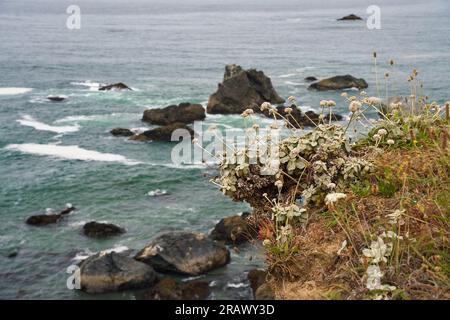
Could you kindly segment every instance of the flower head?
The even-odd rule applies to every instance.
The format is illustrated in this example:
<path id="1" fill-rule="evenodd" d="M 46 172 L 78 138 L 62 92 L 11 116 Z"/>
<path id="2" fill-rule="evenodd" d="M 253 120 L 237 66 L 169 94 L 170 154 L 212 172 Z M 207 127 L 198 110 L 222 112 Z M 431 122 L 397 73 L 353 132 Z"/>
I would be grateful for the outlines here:
<path id="1" fill-rule="evenodd" d="M 261 104 L 260 110 L 262 111 L 269 110 L 272 106 L 269 102 L 265 102 Z"/>
<path id="2" fill-rule="evenodd" d="M 332 205 L 338 201 L 338 200 L 346 198 L 346 194 L 342 193 L 330 193 L 326 195 L 325 200 L 325 204 L 330 205 Z"/>
<path id="3" fill-rule="evenodd" d="M 350 102 L 349 106 L 349 110 L 353 113 L 357 112 L 362 106 L 361 102 L 357 101 L 353 101 L 351 102 Z"/>

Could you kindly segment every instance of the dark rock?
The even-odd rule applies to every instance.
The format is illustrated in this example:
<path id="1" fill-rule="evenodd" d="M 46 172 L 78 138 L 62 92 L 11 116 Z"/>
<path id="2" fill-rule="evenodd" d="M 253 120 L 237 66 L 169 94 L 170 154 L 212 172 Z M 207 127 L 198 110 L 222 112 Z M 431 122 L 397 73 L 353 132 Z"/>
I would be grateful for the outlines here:
<path id="1" fill-rule="evenodd" d="M 144 294 L 144 299 L 153 300 L 203 300 L 207 299 L 210 294 L 210 290 L 209 283 L 206 281 L 179 282 L 171 278 L 163 278 L 154 285 L 147 291 Z"/>
<path id="2" fill-rule="evenodd" d="M 122 228 L 113 224 L 105 223 L 100 223 L 93 221 L 92 222 L 86 223 L 83 227 L 83 232 L 86 236 L 96 238 L 103 238 L 107 237 L 114 236 L 125 233 L 125 229 Z"/>
<path id="3" fill-rule="evenodd" d="M 162 125 L 167 125 L 179 122 L 187 124 L 196 121 L 205 120 L 205 110 L 203 106 L 199 104 L 182 103 L 178 105 L 172 105 L 164 108 L 150 109 L 144 111 L 143 118 L 142 120 L 153 124 Z"/>
<path id="4" fill-rule="evenodd" d="M 47 99 L 53 102 L 61 102 L 67 99 L 69 97 L 65 96 L 58 96 L 50 95 L 46 97 L 48 98 Z"/>
<path id="5" fill-rule="evenodd" d="M 242 243 L 251 239 L 255 236 L 255 230 L 250 225 L 248 220 L 244 217 L 239 215 L 228 217 L 221 219 L 212 231 L 211 234 L 212 239 L 220 241 L 224 241 L 228 244 L 238 244 Z"/>
<path id="6" fill-rule="evenodd" d="M 132 89 L 123 83 L 114 83 L 116 84 L 111 84 L 103 86 L 102 86 L 97 90 L 102 91 L 117 91 L 128 90 L 132 91 Z"/>
<path id="7" fill-rule="evenodd" d="M 149 287 L 156 281 L 156 274 L 151 266 L 135 260 L 122 253 L 110 252 L 112 253 L 101 252 L 84 260 L 80 264 L 80 271 L 81 289 L 89 293 L 99 293 L 119 291 L 131 289 L 139 289 Z"/>
<path id="8" fill-rule="evenodd" d="M 164 234 L 156 238 L 136 255 L 135 259 L 146 263 L 150 265 L 156 270 L 163 273 L 173 272 L 181 274 L 196 275 L 202 274 L 225 265 L 230 262 L 230 252 L 225 246 L 209 239 L 204 234 L 189 232 L 174 232 Z"/>
<path id="9" fill-rule="evenodd" d="M 255 296 L 257 289 L 266 282 L 267 272 L 263 270 L 259 269 L 254 269 L 249 271 L 248 276 L 247 276 L 250 283 L 250 286 L 254 295 Z"/>
<path id="10" fill-rule="evenodd" d="M 362 18 L 356 15 L 352 14 L 345 16 L 339 19 L 336 20 L 340 21 L 357 20 L 363 20 Z"/>
<path id="11" fill-rule="evenodd" d="M 62 215 L 60 214 L 43 214 L 41 215 L 36 215 L 29 217 L 26 221 L 27 224 L 36 226 L 40 226 L 57 223 L 62 217 Z"/>
<path id="12" fill-rule="evenodd" d="M 210 96 L 207 108 L 207 112 L 213 114 L 239 114 L 248 108 L 252 108 L 256 111 L 259 110 L 259 106 L 264 102 L 279 103 L 283 103 L 284 99 L 280 97 L 273 87 L 271 80 L 260 71 L 254 69 L 244 70 L 239 66 L 235 65 L 226 65 L 223 82 L 219 84 L 216 92 Z"/>
<path id="13" fill-rule="evenodd" d="M 132 136 L 134 135 L 133 131 L 130 130 L 125 128 L 115 128 L 111 130 L 110 133 L 115 136 L 120 136 L 127 137 Z"/>
<path id="14" fill-rule="evenodd" d="M 8 253 L 7 257 L 10 258 L 14 258 L 18 256 L 18 250 L 15 250 L 13 251 L 9 253 Z"/>
<path id="15" fill-rule="evenodd" d="M 76 208 L 69 204 L 68 203 L 67 207 L 60 212 L 60 215 L 65 215 L 69 214 L 74 211 L 76 210 Z"/>
<path id="16" fill-rule="evenodd" d="M 173 132 L 178 129 L 182 129 L 186 130 L 184 137 L 190 136 L 192 139 L 194 136 L 194 131 L 189 127 L 182 123 L 175 123 L 168 125 L 143 132 L 130 138 L 130 140 L 139 141 L 163 141 L 170 142 L 172 137 Z"/>
<path id="17" fill-rule="evenodd" d="M 368 87 L 368 85 L 364 79 L 359 79 L 354 77 L 350 75 L 344 75 L 342 76 L 337 76 L 326 79 L 321 80 L 310 85 L 309 88 L 314 89 L 321 91 L 332 90 L 340 90 L 349 88 L 353 88 L 364 89 Z"/>
<path id="18" fill-rule="evenodd" d="M 66 208 L 62 210 L 59 214 L 48 214 L 34 215 L 30 217 L 26 220 L 26 223 L 30 225 L 40 226 L 57 223 L 59 220 L 63 218 L 63 216 L 68 214 L 77 209 L 70 204 L 67 204 Z"/>
<path id="19" fill-rule="evenodd" d="M 315 77 L 311 76 L 307 77 L 306 76 L 305 81 L 311 82 L 319 80 Z"/>

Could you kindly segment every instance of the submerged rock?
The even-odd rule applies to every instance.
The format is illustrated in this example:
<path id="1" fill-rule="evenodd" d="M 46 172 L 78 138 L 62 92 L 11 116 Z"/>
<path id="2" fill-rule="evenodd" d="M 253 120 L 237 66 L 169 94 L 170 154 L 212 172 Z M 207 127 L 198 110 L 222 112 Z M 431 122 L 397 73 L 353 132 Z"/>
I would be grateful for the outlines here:
<path id="1" fill-rule="evenodd" d="M 239 114 L 249 107 L 259 111 L 259 107 L 263 102 L 280 103 L 284 103 L 284 99 L 280 97 L 273 87 L 271 80 L 262 71 L 258 71 L 254 69 L 244 70 L 238 65 L 233 64 L 226 66 L 223 82 L 219 84 L 216 92 L 210 96 L 207 108 L 207 112 L 213 114 Z"/>
<path id="2" fill-rule="evenodd" d="M 120 83 L 111 84 L 103 86 L 100 86 L 98 90 L 101 91 L 117 91 L 128 90 L 132 91 L 132 89 L 123 83 L 120 82 Z"/>
<path id="3" fill-rule="evenodd" d="M 212 231 L 211 234 L 211 238 L 215 240 L 222 241 L 228 244 L 238 244 L 242 243 L 251 239 L 255 236 L 255 231 L 250 225 L 247 219 L 248 213 L 244 213 L 243 215 L 237 215 L 221 219 Z"/>
<path id="4" fill-rule="evenodd" d="M 110 131 L 110 132 L 112 135 L 117 136 L 129 137 L 134 135 L 134 132 L 129 129 L 123 128 L 115 128 Z"/>
<path id="5" fill-rule="evenodd" d="M 101 252 L 84 260 L 80 264 L 80 271 L 81 289 L 86 292 L 91 293 L 101 293 L 119 291 L 131 289 L 139 289 L 149 287 L 155 282 L 157 276 L 152 267 L 144 263 L 135 260 L 129 257 L 124 253 L 109 252 L 111 253 Z"/>
<path id="6" fill-rule="evenodd" d="M 171 278 L 163 278 L 154 285 L 147 291 L 144 294 L 144 299 L 153 300 L 203 300 L 207 299 L 211 292 L 208 281 L 201 281 L 179 282 Z"/>
<path id="7" fill-rule="evenodd" d="M 184 136 L 185 138 L 189 136 L 192 138 L 194 137 L 194 131 L 183 123 L 175 123 L 168 125 L 149 130 L 131 137 L 130 140 L 139 141 L 163 141 L 170 142 L 172 138 L 172 134 L 175 130 L 180 129 L 186 130 Z"/>
<path id="8" fill-rule="evenodd" d="M 367 83 L 364 79 L 360 78 L 360 79 L 354 77 L 350 75 L 341 75 L 335 76 L 330 78 L 324 79 L 314 83 L 309 86 L 310 89 L 315 89 L 320 91 L 333 90 L 339 90 L 351 88 L 364 89 L 368 87 Z"/>
<path id="9" fill-rule="evenodd" d="M 223 245 L 207 238 L 204 234 L 191 232 L 184 232 L 182 231 L 163 234 L 152 241 L 134 257 L 136 259 L 152 266 L 156 271 L 164 273 L 172 272 L 181 274 L 196 275 L 202 274 L 225 265 L 230 262 L 230 251 Z"/>
<path id="10" fill-rule="evenodd" d="M 62 96 L 48 95 L 50 96 L 45 97 L 49 100 L 53 102 L 61 102 L 69 98 L 66 96 L 60 95 Z"/>
<path id="11" fill-rule="evenodd" d="M 353 20 L 363 20 L 362 18 L 354 14 L 350 14 L 350 15 L 345 16 L 339 19 L 337 19 L 338 21 Z"/>
<path id="12" fill-rule="evenodd" d="M 86 223 L 83 227 L 83 232 L 86 236 L 96 238 L 102 238 L 114 236 L 125 233 L 125 229 L 122 228 L 116 225 L 108 223 L 100 223 L 93 221 L 92 222 Z"/>
<path id="13" fill-rule="evenodd" d="M 150 109 L 144 111 L 143 118 L 142 120 L 153 124 L 162 125 L 167 125 L 179 122 L 187 124 L 196 121 L 205 120 L 205 110 L 203 106 L 199 104 L 182 103 L 178 105 L 172 105 L 164 108 Z"/>

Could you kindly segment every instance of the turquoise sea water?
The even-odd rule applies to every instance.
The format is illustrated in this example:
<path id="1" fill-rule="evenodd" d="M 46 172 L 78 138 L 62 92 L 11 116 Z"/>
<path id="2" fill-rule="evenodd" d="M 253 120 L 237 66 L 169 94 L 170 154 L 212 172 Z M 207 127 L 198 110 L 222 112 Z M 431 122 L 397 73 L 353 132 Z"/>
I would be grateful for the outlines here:
<path id="1" fill-rule="evenodd" d="M 394 83 L 390 95 L 409 90 L 405 80 L 412 69 L 417 68 L 424 83 L 424 91 L 439 102 L 446 101 L 450 84 L 450 13 L 448 1 L 380 1 L 382 30 L 368 30 L 363 21 L 337 23 L 336 19 L 351 12 L 366 17 L 365 9 L 374 1 L 321 1 L 310 4 L 306 1 L 232 1 L 222 4 L 217 1 L 95 1 L 76 1 L 82 11 L 81 30 L 66 29 L 66 8 L 74 1 L 43 1 L 0 0 L 0 298 L 87 299 L 97 297 L 66 289 L 66 268 L 77 254 L 122 246 L 139 249 L 160 232 L 180 229 L 208 232 L 220 218 L 248 209 L 246 205 L 233 202 L 224 196 L 208 181 L 216 172 L 214 168 L 176 167 L 169 161 L 172 145 L 164 143 L 137 143 L 110 136 L 109 130 L 115 127 L 152 128 L 140 121 L 143 110 L 186 101 L 204 104 L 221 80 L 225 64 L 234 63 L 263 70 L 271 78 L 276 89 L 284 98 L 293 94 L 306 109 L 315 109 L 322 98 L 338 100 L 337 111 L 346 114 L 346 108 L 337 92 L 319 93 L 307 90 L 306 76 L 324 77 L 348 73 L 368 80 L 369 94 L 375 95 L 375 87 L 372 52 L 378 51 L 380 71 L 389 70 Z M 220 298 L 246 298 L 250 292 L 243 281 L 247 270 L 261 265 L 261 259 L 248 259 L 258 255 L 258 249 L 245 245 L 239 254 L 232 252 L 232 264 L 207 276 L 210 281 L 215 280 L 214 295 Z M 46 208 L 61 209 L 68 201 L 80 209 L 56 226 L 36 228 L 26 226 L 23 221 L 32 214 L 45 212 Z M 128 232 L 122 236 L 102 241 L 85 238 L 80 232 L 82 224 L 91 220 L 106 221 L 124 226 Z M 95 83 L 112 83 L 122 81 L 136 89 L 132 92 L 95 92 Z M 243 127 L 239 116 L 208 116 L 205 123 L 233 127 Z M 63 146 L 77 146 L 79 155 L 87 150 L 99 152 L 91 161 L 66 159 L 69 153 Z M 48 94 L 66 95 L 70 98 L 65 103 L 52 103 L 45 100 Z M 128 299 L 135 297 L 133 292 L 99 297 Z M 167 195 L 152 198 L 147 192 L 158 189 L 167 190 Z M 386 66 L 391 57 L 397 62 L 394 72 Z M 21 94 L 11 94 L 14 87 L 31 89 Z M 18 257 L 6 258 L 15 250 Z M 43 149 L 49 156 L 36 154 Z"/>

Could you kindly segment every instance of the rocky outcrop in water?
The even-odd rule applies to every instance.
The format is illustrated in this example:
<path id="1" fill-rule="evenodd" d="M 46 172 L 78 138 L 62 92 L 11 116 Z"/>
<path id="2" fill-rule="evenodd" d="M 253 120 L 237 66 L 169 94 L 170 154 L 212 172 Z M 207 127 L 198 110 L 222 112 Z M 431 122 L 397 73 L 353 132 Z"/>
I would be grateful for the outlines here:
<path id="1" fill-rule="evenodd" d="M 48 95 L 50 96 L 45 97 L 49 100 L 53 102 L 61 102 L 66 100 L 69 98 L 66 96 L 62 96 Z"/>
<path id="2" fill-rule="evenodd" d="M 284 103 L 284 99 L 280 97 L 273 87 L 271 80 L 262 71 L 258 71 L 254 69 L 244 70 L 240 66 L 232 64 L 226 66 L 223 82 L 219 84 L 216 92 L 210 96 L 207 108 L 207 112 L 213 114 L 239 114 L 249 107 L 259 111 L 259 106 L 264 102 L 270 102 L 275 104 L 280 103 Z"/>
<path id="3" fill-rule="evenodd" d="M 305 78 L 305 81 L 312 82 L 319 80 L 315 77 L 313 76 L 309 76 Z"/>
<path id="4" fill-rule="evenodd" d="M 111 130 L 110 133 L 115 136 L 129 137 L 134 135 L 134 132 L 129 129 L 123 128 L 115 128 Z"/>
<path id="5" fill-rule="evenodd" d="M 198 275 L 203 274 L 209 271 L 226 265 L 230 260 L 230 252 L 225 246 L 210 239 L 201 233 L 187 232 L 182 231 L 163 234 L 152 241 L 134 257 L 136 260 L 144 262 L 152 266 L 156 271 L 164 273 L 175 273 L 191 275 Z"/>
<path id="6" fill-rule="evenodd" d="M 59 222 L 64 216 L 70 213 L 76 209 L 76 208 L 71 205 L 72 204 L 67 204 L 66 208 L 60 211 L 60 213 L 56 214 L 51 213 L 47 214 L 42 214 L 30 216 L 26 221 L 26 224 L 37 226 L 43 226 L 51 224 L 55 224 Z"/>
<path id="7" fill-rule="evenodd" d="M 205 110 L 203 106 L 199 104 L 182 103 L 178 105 L 173 105 L 163 108 L 149 109 L 144 111 L 143 117 L 143 121 L 158 125 L 167 125 L 175 123 L 183 123 L 187 124 L 192 123 L 195 121 L 200 121 L 205 119 Z"/>
<path id="8" fill-rule="evenodd" d="M 121 83 L 117 83 L 101 86 L 100 86 L 98 90 L 101 91 L 120 91 L 127 90 L 132 91 L 132 89 L 123 83 L 119 82 Z"/>
<path id="9" fill-rule="evenodd" d="M 116 225 L 108 223 L 101 223 L 93 221 L 92 221 L 88 223 L 86 223 L 83 227 L 83 232 L 86 236 L 94 238 L 104 238 L 118 235 L 122 234 L 126 232 L 126 230 Z"/>
<path id="10" fill-rule="evenodd" d="M 345 16 L 336 20 L 340 21 L 359 20 L 363 20 L 362 18 L 354 14 L 350 14 L 350 15 Z"/>
<path id="11" fill-rule="evenodd" d="M 144 294 L 144 299 L 151 300 L 203 300 L 207 299 L 211 292 L 208 281 L 200 281 L 180 282 L 175 280 L 171 278 L 164 278 L 160 280 L 148 290 Z"/>
<path id="12" fill-rule="evenodd" d="M 186 138 L 190 136 L 192 139 L 194 136 L 194 131 L 183 123 L 174 123 L 169 125 L 168 125 L 149 130 L 131 137 L 130 140 L 139 141 L 158 141 L 171 142 L 172 134 L 175 130 L 180 129 L 185 130 L 183 136 Z"/>
<path id="13" fill-rule="evenodd" d="M 157 275 L 151 266 L 128 257 L 126 253 L 119 253 L 113 252 L 109 253 L 101 252 L 88 258 L 80 263 L 80 270 L 81 290 L 90 293 L 99 293 L 112 292 L 133 289 L 139 289 L 149 287 L 155 282 Z"/>
<path id="14" fill-rule="evenodd" d="M 228 244 L 240 244 L 247 241 L 255 236 L 255 230 L 251 226 L 247 218 L 250 213 L 244 213 L 241 215 L 237 215 L 228 217 L 221 219 L 211 232 L 211 238 L 219 241 L 223 241 Z"/>
<path id="15" fill-rule="evenodd" d="M 44 214 L 40 215 L 34 215 L 28 218 L 26 221 L 27 224 L 37 226 L 42 226 L 56 223 L 62 218 L 62 214 Z"/>
<path id="16" fill-rule="evenodd" d="M 367 82 L 363 78 L 358 79 L 350 75 L 341 75 L 335 76 L 330 78 L 324 79 L 314 83 L 309 86 L 310 89 L 314 89 L 319 91 L 334 90 L 339 90 L 352 88 L 363 89 L 367 88 L 368 86 Z"/>

